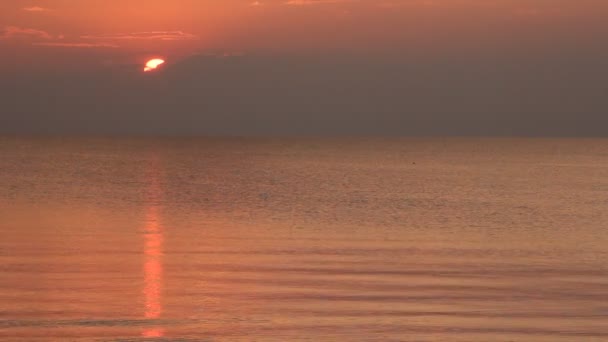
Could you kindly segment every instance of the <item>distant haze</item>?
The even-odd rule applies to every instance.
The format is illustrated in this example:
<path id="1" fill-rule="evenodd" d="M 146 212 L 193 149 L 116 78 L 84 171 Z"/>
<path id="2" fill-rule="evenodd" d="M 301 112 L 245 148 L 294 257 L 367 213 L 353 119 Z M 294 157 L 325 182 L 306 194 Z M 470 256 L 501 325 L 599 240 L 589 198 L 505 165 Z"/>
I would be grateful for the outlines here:
<path id="1" fill-rule="evenodd" d="M 291 135 L 463 135 L 608 136 L 608 3 L 604 1 L 519 0 L 389 1 L 370 0 L 332 1 L 136 1 L 124 2 L 48 0 L 36 5 L 15 0 L 0 3 L 0 133 L 18 134 Z M 154 73 L 142 73 L 146 59 L 162 56 L 167 62 Z"/>

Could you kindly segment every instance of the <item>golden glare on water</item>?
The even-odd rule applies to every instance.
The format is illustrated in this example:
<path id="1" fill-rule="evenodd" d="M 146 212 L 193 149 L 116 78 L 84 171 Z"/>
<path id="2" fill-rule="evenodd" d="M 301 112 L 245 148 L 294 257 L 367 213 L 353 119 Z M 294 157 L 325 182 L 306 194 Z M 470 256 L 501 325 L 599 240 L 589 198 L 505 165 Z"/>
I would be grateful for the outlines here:
<path id="1" fill-rule="evenodd" d="M 163 234 L 160 219 L 160 207 L 159 202 L 161 195 L 161 190 L 159 182 L 159 173 L 156 159 L 151 168 L 149 178 L 148 199 L 149 205 L 146 210 L 146 221 L 144 237 L 144 286 L 143 290 L 145 305 L 144 319 L 153 320 L 160 318 L 162 311 L 161 297 L 163 268 L 162 261 Z M 142 336 L 147 338 L 162 337 L 165 331 L 161 328 L 151 327 L 143 331 Z"/>
<path id="2" fill-rule="evenodd" d="M 152 59 L 147 62 L 144 68 L 144 72 L 147 72 L 155 70 L 161 65 L 165 63 L 166 62 L 162 59 L 157 59 Z"/>
<path id="3" fill-rule="evenodd" d="M 148 209 L 148 223 L 146 227 L 145 240 L 145 265 L 144 263 L 145 285 L 144 292 L 146 309 L 145 312 L 145 318 L 151 319 L 155 319 L 159 317 L 161 313 L 160 294 L 162 271 L 161 257 L 162 255 L 162 242 L 163 238 L 158 221 L 158 207 L 153 206 Z"/>

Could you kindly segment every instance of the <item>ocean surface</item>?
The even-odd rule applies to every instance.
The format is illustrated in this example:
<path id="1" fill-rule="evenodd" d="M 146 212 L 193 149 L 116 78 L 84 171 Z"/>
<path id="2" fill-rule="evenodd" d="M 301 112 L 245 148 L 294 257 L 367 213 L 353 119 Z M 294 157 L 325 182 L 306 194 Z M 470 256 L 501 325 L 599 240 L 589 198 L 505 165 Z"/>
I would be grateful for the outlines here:
<path id="1" fill-rule="evenodd" d="M 284 139 L 198 138 L 186 139 L 24 138 L 0 137 L 0 341 L 529 341 L 608 341 L 608 139 Z"/>

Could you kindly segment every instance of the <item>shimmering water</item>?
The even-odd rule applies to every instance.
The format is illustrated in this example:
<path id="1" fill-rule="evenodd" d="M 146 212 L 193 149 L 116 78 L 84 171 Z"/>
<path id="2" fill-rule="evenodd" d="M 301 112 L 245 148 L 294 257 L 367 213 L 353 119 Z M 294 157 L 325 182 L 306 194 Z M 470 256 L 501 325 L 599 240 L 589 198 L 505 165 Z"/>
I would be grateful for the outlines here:
<path id="1" fill-rule="evenodd" d="M 608 140 L 496 139 L 102 139 L 0 138 L 0 341 L 534 341 L 608 341 Z"/>

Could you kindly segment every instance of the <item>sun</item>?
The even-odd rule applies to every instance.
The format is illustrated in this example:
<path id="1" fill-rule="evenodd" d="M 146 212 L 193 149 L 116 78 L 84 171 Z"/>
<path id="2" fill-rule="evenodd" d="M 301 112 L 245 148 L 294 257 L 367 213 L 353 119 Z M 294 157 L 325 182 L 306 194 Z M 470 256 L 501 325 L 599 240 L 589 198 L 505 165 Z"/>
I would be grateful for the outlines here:
<path id="1" fill-rule="evenodd" d="M 165 63 L 166 62 L 162 59 L 154 58 L 156 59 L 152 59 L 145 63 L 144 72 L 149 72 L 155 70 L 161 65 Z"/>

